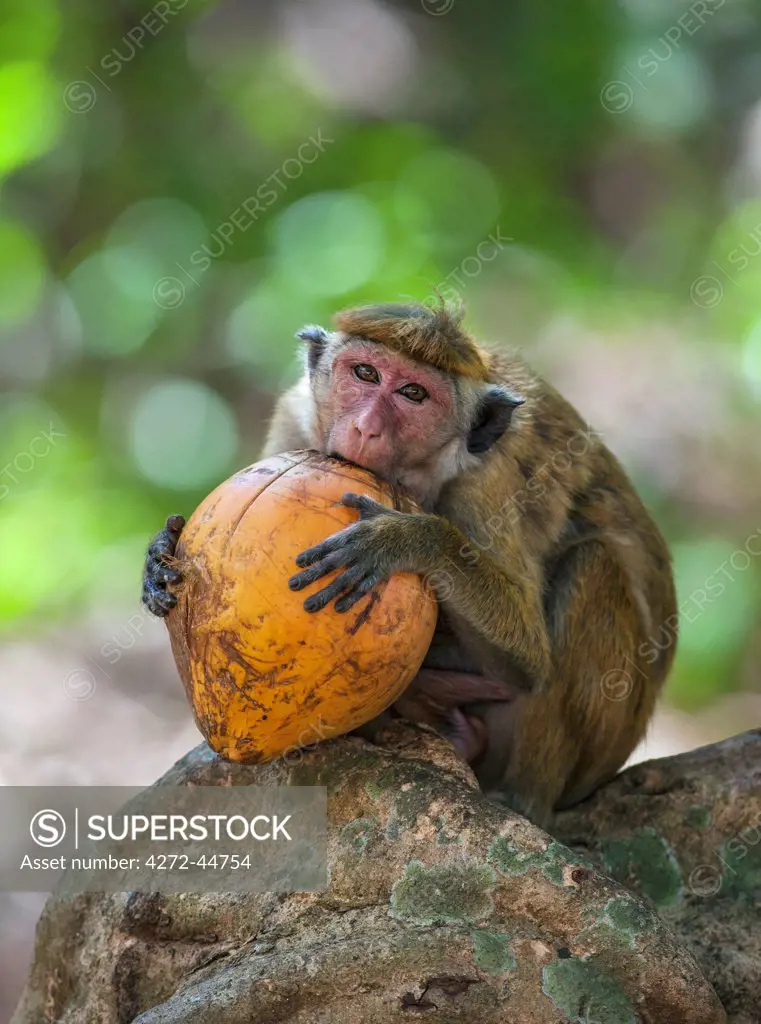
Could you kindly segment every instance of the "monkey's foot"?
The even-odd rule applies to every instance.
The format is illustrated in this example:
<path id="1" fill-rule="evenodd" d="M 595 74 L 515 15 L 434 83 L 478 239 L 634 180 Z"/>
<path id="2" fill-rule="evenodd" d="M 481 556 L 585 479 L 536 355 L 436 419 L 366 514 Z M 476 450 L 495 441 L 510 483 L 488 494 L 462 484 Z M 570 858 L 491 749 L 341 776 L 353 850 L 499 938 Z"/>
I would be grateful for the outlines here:
<path id="1" fill-rule="evenodd" d="M 443 736 L 448 739 L 459 755 L 469 764 L 477 760 L 486 750 L 488 743 L 488 730 L 483 720 L 475 715 L 469 715 L 458 708 L 452 710 L 449 723 L 440 730 Z"/>

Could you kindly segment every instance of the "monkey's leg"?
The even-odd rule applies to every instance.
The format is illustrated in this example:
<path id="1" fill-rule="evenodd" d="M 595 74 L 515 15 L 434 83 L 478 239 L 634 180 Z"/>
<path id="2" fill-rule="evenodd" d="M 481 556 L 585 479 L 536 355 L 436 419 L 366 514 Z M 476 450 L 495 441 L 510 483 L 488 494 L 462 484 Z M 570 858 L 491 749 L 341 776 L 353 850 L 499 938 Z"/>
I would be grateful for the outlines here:
<path id="1" fill-rule="evenodd" d="M 471 705 L 481 706 L 486 702 L 515 700 L 519 691 L 502 682 L 487 679 L 478 673 L 440 670 L 423 667 L 404 693 L 393 705 L 392 712 L 411 721 L 431 725 L 449 740 L 463 759 L 470 763 L 478 758 L 486 748 L 488 733 L 480 714 Z"/>
<path id="2" fill-rule="evenodd" d="M 637 653 L 650 625 L 643 622 L 631 580 L 614 555 L 601 543 L 589 542 L 571 550 L 554 574 L 547 612 L 554 667 L 544 692 L 523 695 L 513 705 L 494 705 L 484 714 L 489 734 L 489 750 L 474 768 L 484 788 L 497 790 L 508 805 L 541 824 L 547 822 L 554 808 L 577 803 L 615 774 L 644 735 L 669 659 L 665 657 L 650 665 Z"/>
<path id="3" fill-rule="evenodd" d="M 185 520 L 181 515 L 175 515 L 168 518 L 165 526 L 154 538 L 149 546 L 146 556 L 142 588 L 142 601 L 147 610 L 160 617 L 165 617 L 177 602 L 177 597 L 167 590 L 167 583 L 176 584 L 181 580 L 180 573 L 170 565 L 170 561 L 175 551 Z"/>
<path id="4" fill-rule="evenodd" d="M 474 660 L 451 629 L 445 612 L 440 610 L 435 634 L 421 669 L 395 704 L 380 716 L 354 732 L 373 742 L 379 731 L 396 717 L 400 716 L 412 722 L 430 725 L 448 739 L 463 759 L 469 763 L 478 759 L 486 750 L 488 734 L 482 715 L 483 709 L 495 701 L 514 700 L 525 688 L 525 682 L 519 678 L 498 682 L 485 678 Z"/>

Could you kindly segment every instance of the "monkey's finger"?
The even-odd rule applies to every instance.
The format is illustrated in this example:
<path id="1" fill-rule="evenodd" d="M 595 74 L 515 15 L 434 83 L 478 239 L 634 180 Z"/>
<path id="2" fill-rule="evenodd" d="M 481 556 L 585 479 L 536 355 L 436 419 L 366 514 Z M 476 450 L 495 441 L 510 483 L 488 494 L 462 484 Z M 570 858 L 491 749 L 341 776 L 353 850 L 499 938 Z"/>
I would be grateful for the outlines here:
<path id="1" fill-rule="evenodd" d="M 353 606 L 382 582 L 382 577 L 376 573 L 366 577 L 359 582 L 352 591 L 340 598 L 335 605 L 335 610 L 340 613 L 350 610 Z"/>
<path id="2" fill-rule="evenodd" d="M 181 573 L 175 569 L 160 563 L 150 575 L 153 581 L 159 584 L 166 584 L 168 583 L 175 584 L 180 582 L 182 578 Z"/>
<path id="3" fill-rule="evenodd" d="M 162 578 L 161 582 L 172 581 L 170 582 L 177 582 L 171 578 L 171 574 L 176 574 L 179 580 L 179 574 L 175 566 L 171 565 L 173 557 L 172 551 L 149 551 L 146 557 L 144 571 L 147 576 L 152 578 L 156 578 L 158 573 L 168 570 L 166 580 Z"/>
<path id="4" fill-rule="evenodd" d="M 360 524 L 354 524 L 338 532 L 319 544 L 300 553 L 295 560 L 297 566 L 304 568 L 322 559 L 347 544 L 356 532 L 356 527 Z"/>
<path id="5" fill-rule="evenodd" d="M 181 514 L 176 514 L 169 517 L 166 522 L 165 527 L 166 530 L 171 533 L 179 536 L 186 523 L 185 519 Z"/>
<path id="6" fill-rule="evenodd" d="M 175 607 L 177 603 L 177 596 L 168 592 L 148 578 L 143 581 L 142 596 L 142 602 L 148 611 L 159 617 L 165 617 L 171 609 Z"/>
<path id="7" fill-rule="evenodd" d="M 351 493 L 347 493 L 342 496 L 339 502 L 342 506 L 353 508 L 359 511 L 362 518 L 370 518 L 377 515 L 390 512 L 391 510 L 368 496 Z"/>
<path id="8" fill-rule="evenodd" d="M 328 555 L 323 559 L 302 572 L 295 575 L 289 579 L 288 584 L 289 588 L 294 591 L 300 590 L 321 578 L 332 570 L 344 565 L 346 561 L 344 552 L 340 550 Z"/>
<path id="9" fill-rule="evenodd" d="M 347 591 L 351 591 L 364 575 L 365 570 L 356 567 L 342 573 L 333 581 L 320 591 L 306 599 L 303 606 L 307 612 L 315 612 L 324 608 L 335 598 Z"/>
<path id="10" fill-rule="evenodd" d="M 174 545 L 168 545 L 163 543 L 156 539 L 147 550 L 145 563 L 147 568 L 164 563 L 164 558 L 173 556 L 174 550 Z"/>
<path id="11" fill-rule="evenodd" d="M 162 562 L 165 557 L 171 557 L 174 553 L 176 548 L 177 538 L 172 536 L 166 529 L 158 534 L 151 543 L 148 549 L 146 558 L 147 562 L 152 561 Z"/>

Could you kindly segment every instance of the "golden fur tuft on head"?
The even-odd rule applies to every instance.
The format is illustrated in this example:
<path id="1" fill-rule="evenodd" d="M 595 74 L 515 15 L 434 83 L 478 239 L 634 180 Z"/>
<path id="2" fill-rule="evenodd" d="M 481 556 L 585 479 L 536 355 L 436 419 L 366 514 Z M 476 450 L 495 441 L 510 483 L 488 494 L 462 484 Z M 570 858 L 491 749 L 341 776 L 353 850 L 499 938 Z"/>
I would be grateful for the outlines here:
<path id="1" fill-rule="evenodd" d="M 380 343 L 410 358 L 430 365 L 446 373 L 482 380 L 488 379 L 488 369 L 484 355 L 473 338 L 459 327 L 465 312 L 462 307 L 452 307 L 445 304 L 434 308 L 423 305 L 389 303 L 361 307 L 340 311 L 334 318 L 334 324 L 339 331 Z"/>

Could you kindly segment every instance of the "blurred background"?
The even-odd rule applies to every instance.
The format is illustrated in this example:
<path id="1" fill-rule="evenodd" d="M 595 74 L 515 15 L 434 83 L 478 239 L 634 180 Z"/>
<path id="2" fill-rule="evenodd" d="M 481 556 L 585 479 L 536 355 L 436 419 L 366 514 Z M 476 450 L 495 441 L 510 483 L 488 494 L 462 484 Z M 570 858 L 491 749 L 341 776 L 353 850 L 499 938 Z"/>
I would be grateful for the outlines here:
<path id="1" fill-rule="evenodd" d="M 627 466 L 673 547 L 682 615 L 678 657 L 656 725 L 637 758 L 687 749 L 758 725 L 761 693 L 761 9 L 750 0 L 584 0 L 513 5 L 474 0 L 220 0 L 160 0 L 152 7 L 123 0 L 2 0 L 0 28 L 0 784 L 148 784 L 199 740 L 171 658 L 164 626 L 141 612 L 138 592 L 145 545 L 170 512 L 189 513 L 217 482 L 256 458 L 275 397 L 300 371 L 294 332 L 305 322 L 327 323 L 334 309 L 363 301 L 427 299 L 436 291 L 467 303 L 469 325 L 482 339 L 515 346 L 572 400 Z M 42 896 L 0 895 L 0 1021 L 8 1020 L 23 980 Z"/>

